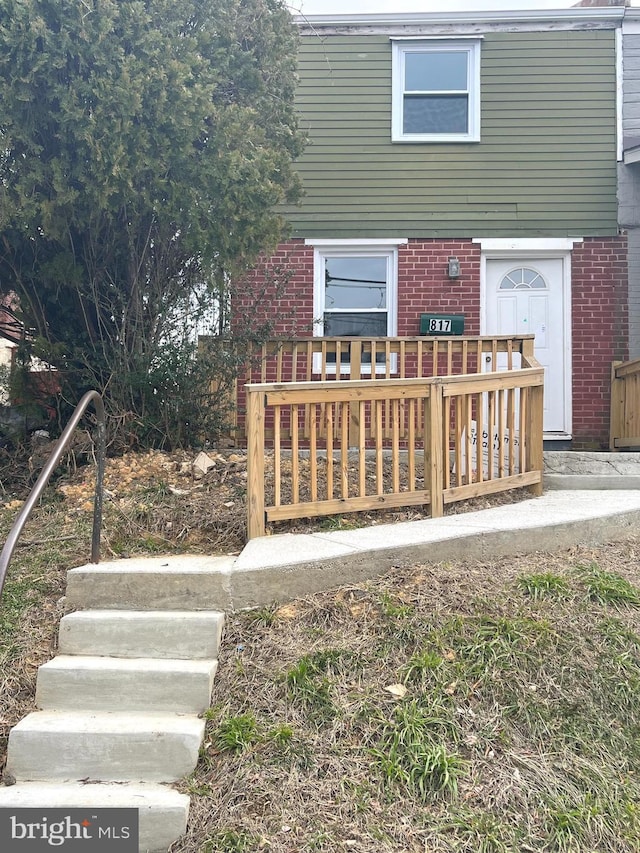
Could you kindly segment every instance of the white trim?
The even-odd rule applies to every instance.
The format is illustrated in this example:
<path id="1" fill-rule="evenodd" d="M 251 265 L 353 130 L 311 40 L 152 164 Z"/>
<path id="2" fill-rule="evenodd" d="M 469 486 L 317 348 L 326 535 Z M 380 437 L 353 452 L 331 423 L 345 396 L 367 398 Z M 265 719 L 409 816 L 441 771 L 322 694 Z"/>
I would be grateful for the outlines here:
<path id="1" fill-rule="evenodd" d="M 574 238 L 522 238 L 518 239 L 504 238 L 473 238 L 472 242 L 480 245 L 482 252 L 496 252 L 542 254 L 550 252 L 556 254 L 573 250 L 575 244 L 583 242 L 583 237 Z"/>
<path id="2" fill-rule="evenodd" d="M 409 35 L 405 36 L 393 35 L 389 36 L 390 41 L 417 41 L 440 40 L 445 40 L 450 41 L 454 38 L 456 41 L 465 39 L 480 40 L 484 39 L 484 35 L 479 35 L 473 34 L 469 35 L 461 34 L 456 34 L 453 36 L 444 34 L 440 35 L 428 35 Z"/>
<path id="3" fill-rule="evenodd" d="M 400 237 L 398 238 L 356 238 L 352 239 L 344 238 L 306 238 L 303 244 L 320 248 L 326 247 L 343 248 L 353 247 L 355 249 L 361 247 L 394 247 L 408 244 L 408 238 Z"/>
<path id="4" fill-rule="evenodd" d="M 480 334 L 486 334 L 487 318 L 487 260 L 500 259 L 512 257 L 524 260 L 530 257 L 557 258 L 563 260 L 562 273 L 564 376 L 565 397 L 563 416 L 566 432 L 543 433 L 544 440 L 566 440 L 572 438 L 572 321 L 571 276 L 571 251 L 575 243 L 582 242 L 582 238 L 568 239 L 556 238 L 552 239 L 536 238 L 515 239 L 495 238 L 485 239 L 477 238 L 472 241 L 481 245 L 480 274 Z"/>
<path id="5" fill-rule="evenodd" d="M 361 248 L 368 248 L 356 242 L 349 243 L 342 240 L 317 246 L 314 250 L 314 312 L 313 333 L 315 337 L 323 335 L 324 295 L 325 284 L 323 258 L 328 255 L 333 256 L 351 257 L 363 255 Z M 387 314 L 387 336 L 395 336 L 397 332 L 398 274 L 398 255 L 396 245 L 388 245 L 370 246 L 371 251 L 367 254 L 388 258 L 387 267 L 387 290 L 386 294 Z"/>
<path id="6" fill-rule="evenodd" d="M 410 39 L 392 40 L 392 125 L 391 140 L 396 143 L 470 143 L 480 141 L 480 109 L 481 89 L 480 70 L 481 39 L 476 38 L 458 39 L 435 39 L 417 37 Z M 464 91 L 467 101 L 467 132 L 419 133 L 408 133 L 404 131 L 403 113 L 406 95 L 404 70 L 406 54 L 410 52 L 443 52 L 447 50 L 456 51 L 467 54 L 467 87 L 463 90 L 454 90 L 449 94 L 461 95 Z M 432 93 L 435 95 L 447 95 L 445 90 Z"/>
<path id="7" fill-rule="evenodd" d="M 616 84 L 616 154 L 618 162 L 622 161 L 624 156 L 623 149 L 623 83 L 624 79 L 622 30 L 618 27 L 615 31 Z"/>
<path id="8" fill-rule="evenodd" d="M 400 240 L 387 240 L 367 239 L 353 240 L 339 239 L 332 241 L 316 242 L 314 246 L 313 330 L 313 337 L 322 336 L 324 331 L 324 314 L 325 310 L 324 297 L 325 290 L 324 271 L 324 260 L 326 256 L 350 257 L 366 255 L 370 256 L 387 257 L 387 278 L 386 301 L 387 325 L 386 336 L 397 336 L 398 282 L 398 255 L 397 246 L 409 242 L 404 238 Z M 315 354 L 313 368 L 314 372 L 319 372 L 321 368 L 317 358 L 319 354 Z M 397 372 L 397 357 L 392 357 L 391 372 Z M 386 365 L 376 365 L 376 372 L 386 373 Z M 349 364 L 345 364 L 340 367 L 341 373 L 349 374 Z M 334 373 L 336 368 L 328 365 L 326 369 L 328 373 Z M 362 372 L 367 373 L 367 365 L 362 365 Z"/>
<path id="9" fill-rule="evenodd" d="M 293 22 L 299 26 L 315 28 L 323 26 L 350 27 L 354 26 L 415 25 L 444 24 L 452 27 L 463 24 L 485 24 L 489 23 L 509 25 L 525 22 L 576 22 L 581 25 L 586 21 L 599 21 L 617 23 L 623 19 L 625 12 L 624 7 L 582 7 L 570 9 L 501 11 L 414 13 L 315 14 L 305 15 L 293 15 Z"/>

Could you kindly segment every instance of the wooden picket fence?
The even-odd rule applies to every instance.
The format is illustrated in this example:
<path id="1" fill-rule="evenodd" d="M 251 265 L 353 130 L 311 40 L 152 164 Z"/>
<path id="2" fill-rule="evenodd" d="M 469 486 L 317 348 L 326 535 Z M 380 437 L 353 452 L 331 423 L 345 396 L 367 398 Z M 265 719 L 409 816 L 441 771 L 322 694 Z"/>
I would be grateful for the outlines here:
<path id="1" fill-rule="evenodd" d="M 447 341 L 444 350 L 454 366 L 456 353 L 460 355 L 458 366 L 470 366 L 470 351 L 475 365 L 481 369 L 483 352 L 520 352 L 521 367 L 489 372 L 482 371 L 409 378 L 326 379 L 308 382 L 251 383 L 245 387 L 248 466 L 248 538 L 264 535 L 266 523 L 286 519 L 427 504 L 433 517 L 443 516 L 444 504 L 526 486 L 536 495 L 542 491 L 543 401 L 543 369 L 534 359 L 532 337 L 517 339 L 481 339 Z"/>
<path id="2" fill-rule="evenodd" d="M 507 369 L 512 369 L 520 356 L 533 355 L 533 335 L 514 336 L 386 337 L 372 338 L 278 338 L 248 349 L 241 354 L 246 367 L 237 385 L 228 409 L 233 413 L 228 440 L 238 446 L 244 446 L 248 435 L 248 426 L 246 385 L 253 384 L 328 381 L 402 379 L 483 373 L 500 358 Z M 201 337 L 201 346 L 231 346 L 214 338 Z M 265 435 L 268 440 L 273 440 L 273 425 L 268 420 Z M 352 424 L 351 445 L 357 441 L 357 428 Z"/>
<path id="3" fill-rule="evenodd" d="M 617 450 L 624 448 L 640 448 L 640 359 L 624 363 L 615 361 L 612 366 L 610 425 L 610 450 Z"/>

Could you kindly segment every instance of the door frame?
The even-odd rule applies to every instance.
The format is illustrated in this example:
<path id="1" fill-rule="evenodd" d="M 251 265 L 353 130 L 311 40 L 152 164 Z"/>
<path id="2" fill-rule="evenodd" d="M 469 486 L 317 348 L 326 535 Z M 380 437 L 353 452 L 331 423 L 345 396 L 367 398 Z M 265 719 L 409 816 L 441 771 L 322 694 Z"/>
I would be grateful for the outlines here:
<path id="1" fill-rule="evenodd" d="M 563 380 L 565 389 L 563 419 L 565 427 L 563 432 L 544 433 L 544 440 L 566 440 L 572 438 L 572 304 L 571 281 L 571 253 L 575 244 L 582 242 L 582 238 L 526 238 L 522 239 L 500 238 L 474 238 L 473 242 L 480 245 L 481 252 L 480 275 L 480 334 L 487 334 L 487 261 L 497 259 L 534 259 L 539 258 L 560 259 L 562 263 L 562 298 L 563 320 L 562 326 L 563 342 Z"/>

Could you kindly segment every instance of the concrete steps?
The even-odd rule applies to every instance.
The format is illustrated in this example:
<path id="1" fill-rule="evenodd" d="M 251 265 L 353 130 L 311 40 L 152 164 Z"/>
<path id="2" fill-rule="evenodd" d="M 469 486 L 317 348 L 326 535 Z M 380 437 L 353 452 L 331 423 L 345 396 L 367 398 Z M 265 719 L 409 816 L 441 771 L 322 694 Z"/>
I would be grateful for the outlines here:
<path id="1" fill-rule="evenodd" d="M 80 706 L 83 710 L 144 712 L 150 708 L 157 712 L 171 712 L 185 714 L 201 714 L 209 707 L 212 687 L 217 664 L 217 660 L 182 660 L 143 658 L 122 658 L 61 655 L 40 667 L 37 680 L 36 705 L 43 710 L 75 710 Z"/>
<path id="2" fill-rule="evenodd" d="M 85 808 L 89 811 L 94 808 L 137 808 L 139 816 L 139 850 L 151 853 L 165 853 L 170 845 L 186 831 L 189 806 L 189 797 L 163 785 L 152 784 L 80 783 L 22 782 L 10 787 L 0 788 L 0 808 L 35 808 L 39 809 L 58 808 Z"/>
<path id="3" fill-rule="evenodd" d="M 178 557 L 146 558 L 87 565 L 69 571 L 67 583 L 67 600 L 70 607 L 76 609 L 87 609 L 151 611 L 181 610 L 186 611 L 231 610 L 232 605 L 229 589 L 229 576 L 235 558 L 219 557 Z"/>
<path id="4" fill-rule="evenodd" d="M 70 571 L 67 601 L 78 609 L 60 620 L 59 655 L 39 668 L 36 689 L 37 710 L 20 721 L 10 732 L 5 777 L 16 784 L 0 787 L 0 808 L 138 807 L 140 818 L 140 853 L 163 853 L 186 830 L 189 798 L 166 786 L 190 774 L 195 768 L 204 733 L 202 714 L 209 706 L 224 618 L 213 605 L 228 559 L 186 557 L 123 561 Z M 205 591 L 206 611 L 198 594 Z"/>
<path id="5" fill-rule="evenodd" d="M 224 621 L 223 615 L 217 612 L 157 611 L 142 612 L 118 610 L 79 610 L 63 617 L 60 624 L 58 644 L 59 653 L 67 655 L 98 655 L 125 658 L 141 657 L 163 659 L 217 659 Z"/>
<path id="6" fill-rule="evenodd" d="M 32 781 L 74 781 L 85 779 L 100 781 L 172 782 L 179 780 L 194 769 L 204 731 L 204 721 L 195 716 L 151 713 L 94 713 L 79 711 L 42 711 L 31 713 L 17 724 L 10 733 L 6 772 L 18 779 Z"/>
<path id="7" fill-rule="evenodd" d="M 640 453 L 624 452 L 544 451 L 544 489 L 585 490 L 629 490 L 640 489 Z"/>

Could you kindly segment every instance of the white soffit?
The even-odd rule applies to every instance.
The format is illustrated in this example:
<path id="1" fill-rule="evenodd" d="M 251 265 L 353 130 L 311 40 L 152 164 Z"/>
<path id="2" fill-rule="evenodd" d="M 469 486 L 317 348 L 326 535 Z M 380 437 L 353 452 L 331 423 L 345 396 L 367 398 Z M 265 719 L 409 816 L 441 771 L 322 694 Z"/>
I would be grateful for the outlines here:
<path id="1" fill-rule="evenodd" d="M 390 247 L 408 244 L 408 238 L 399 237 L 397 238 L 355 238 L 351 239 L 345 238 L 338 238 L 334 239 L 328 238 L 308 238 L 304 240 L 305 245 L 313 246 L 319 248 L 327 246 L 332 247 L 355 247 Z"/>
<path id="2" fill-rule="evenodd" d="M 513 238 L 474 238 L 472 242 L 480 245 L 482 253 L 495 252 L 517 252 L 524 253 L 528 252 L 571 251 L 576 243 L 584 242 L 582 237 L 576 238 Z"/>

